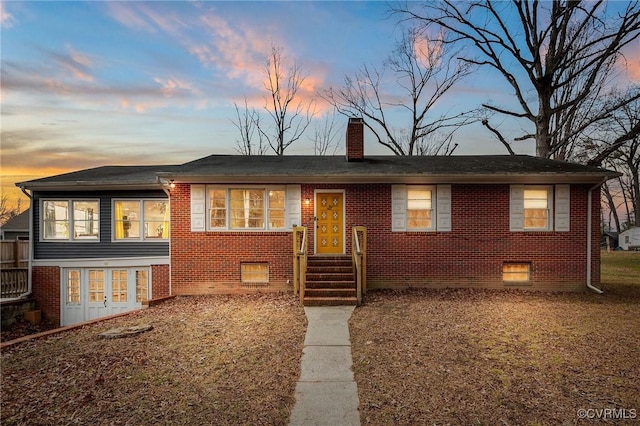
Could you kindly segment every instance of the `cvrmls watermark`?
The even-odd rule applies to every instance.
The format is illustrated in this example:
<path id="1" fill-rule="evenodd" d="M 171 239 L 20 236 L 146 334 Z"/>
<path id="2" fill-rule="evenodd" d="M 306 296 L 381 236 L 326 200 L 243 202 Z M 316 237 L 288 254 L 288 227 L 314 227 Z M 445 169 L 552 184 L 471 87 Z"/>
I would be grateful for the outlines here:
<path id="1" fill-rule="evenodd" d="M 581 408 L 577 410 L 577 415 L 579 419 L 593 419 L 610 420 L 637 419 L 637 409 L 613 408 L 589 408 L 587 409 Z"/>

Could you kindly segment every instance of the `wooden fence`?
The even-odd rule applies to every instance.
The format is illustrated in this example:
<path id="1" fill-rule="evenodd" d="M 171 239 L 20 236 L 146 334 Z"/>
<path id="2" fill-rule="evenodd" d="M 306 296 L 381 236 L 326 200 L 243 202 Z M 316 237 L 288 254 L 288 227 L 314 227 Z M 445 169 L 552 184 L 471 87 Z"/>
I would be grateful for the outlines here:
<path id="1" fill-rule="evenodd" d="M 28 273 L 29 245 L 28 241 L 17 240 L 15 241 L 0 241 L 0 298 L 5 299 L 18 297 L 28 291 Z"/>

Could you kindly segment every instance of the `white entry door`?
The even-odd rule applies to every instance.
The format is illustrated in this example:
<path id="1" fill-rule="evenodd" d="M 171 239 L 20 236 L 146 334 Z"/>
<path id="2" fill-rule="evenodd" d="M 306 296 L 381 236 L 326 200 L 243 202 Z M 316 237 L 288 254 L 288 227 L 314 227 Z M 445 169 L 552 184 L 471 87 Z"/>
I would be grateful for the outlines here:
<path id="1" fill-rule="evenodd" d="M 107 310 L 110 315 L 128 311 L 128 310 L 135 309 L 135 284 L 131 278 L 133 278 L 130 270 L 126 269 L 110 269 L 109 291 L 106 296 L 107 298 Z"/>
<path id="2" fill-rule="evenodd" d="M 88 269 L 86 272 L 87 277 L 85 281 L 87 285 L 86 317 L 85 320 L 89 320 L 105 316 L 107 315 L 107 291 L 105 279 L 105 269 Z"/>
<path id="3" fill-rule="evenodd" d="M 143 301 L 148 300 L 150 290 L 149 273 L 149 267 L 139 267 L 135 268 L 90 268 L 66 269 L 63 273 L 63 283 L 61 287 L 62 313 L 61 325 L 68 325 L 132 310 L 140 308 Z"/>

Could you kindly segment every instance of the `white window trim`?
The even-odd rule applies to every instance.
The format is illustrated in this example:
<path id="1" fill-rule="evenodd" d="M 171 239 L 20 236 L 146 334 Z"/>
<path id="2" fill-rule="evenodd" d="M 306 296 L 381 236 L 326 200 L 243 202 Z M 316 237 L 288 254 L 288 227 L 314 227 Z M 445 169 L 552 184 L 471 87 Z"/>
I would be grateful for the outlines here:
<path id="1" fill-rule="evenodd" d="M 206 231 L 211 232 L 283 232 L 288 230 L 287 224 L 288 220 L 289 199 L 288 194 L 289 190 L 287 185 L 239 185 L 206 185 L 204 197 L 204 210 L 206 226 Z M 264 191 L 264 226 L 260 228 L 230 228 L 230 191 L 235 189 L 254 190 L 259 190 Z M 269 191 L 284 191 L 285 195 L 284 202 L 284 226 L 275 228 L 269 227 Z M 225 191 L 225 227 L 211 227 L 210 201 L 210 190 L 220 190 Z"/>
<path id="2" fill-rule="evenodd" d="M 407 195 L 405 207 L 405 212 L 408 212 L 409 208 L 409 201 L 408 194 L 409 190 L 430 191 L 431 197 L 431 226 L 423 228 L 409 228 L 408 225 L 408 215 L 407 215 L 405 224 L 407 232 L 428 232 L 436 230 L 437 206 L 437 202 L 436 187 L 431 185 L 406 185 L 406 191 Z"/>
<path id="3" fill-rule="evenodd" d="M 101 216 L 100 199 L 94 198 L 53 198 L 44 198 L 40 199 L 39 207 L 40 211 L 39 223 L 40 229 L 39 242 L 48 243 L 62 242 L 83 243 L 100 243 L 100 224 L 103 219 Z M 74 226 L 73 207 L 72 209 L 73 202 L 96 202 L 98 205 L 98 234 L 96 238 L 73 238 L 74 231 L 73 226 Z M 69 224 L 69 234 L 68 238 L 45 238 L 45 220 L 44 203 L 47 202 L 68 202 L 69 216 L 68 220 Z"/>
<path id="4" fill-rule="evenodd" d="M 554 227 L 554 221 L 555 217 L 554 210 L 554 202 L 556 190 L 556 186 L 552 185 L 510 185 L 510 232 L 552 232 L 556 231 Z M 530 189 L 534 190 L 539 189 L 547 189 L 548 221 L 547 227 L 541 228 L 524 228 L 524 191 Z M 569 215 L 567 209 L 567 216 Z"/>
<path id="5" fill-rule="evenodd" d="M 523 232 L 545 232 L 554 230 L 553 224 L 554 212 L 554 185 L 524 185 L 524 190 L 547 190 L 548 221 L 546 227 L 536 228 L 531 227 L 527 229 L 524 225 L 524 219 L 523 222 Z M 523 213 L 524 211 L 524 191 L 523 193 Z"/>
<path id="6" fill-rule="evenodd" d="M 111 204 L 111 240 L 115 243 L 138 243 L 143 242 L 147 243 L 158 242 L 166 242 L 170 240 L 170 233 L 168 238 L 147 238 L 144 234 L 144 202 L 148 201 L 153 202 L 163 202 L 167 203 L 167 208 L 171 209 L 169 199 L 163 198 L 113 198 Z M 116 202 L 138 202 L 140 210 L 140 237 L 136 238 L 116 239 L 116 227 L 115 206 Z M 171 228 L 171 220 L 169 214 L 169 228 Z"/>
<path id="7" fill-rule="evenodd" d="M 449 232 L 452 230 L 451 221 L 451 185 L 407 185 L 402 184 L 398 185 L 392 185 L 391 189 L 392 193 L 391 201 L 392 205 L 392 232 Z M 431 227 L 427 228 L 407 228 L 408 193 L 408 189 L 431 190 L 432 213 L 431 218 Z"/>

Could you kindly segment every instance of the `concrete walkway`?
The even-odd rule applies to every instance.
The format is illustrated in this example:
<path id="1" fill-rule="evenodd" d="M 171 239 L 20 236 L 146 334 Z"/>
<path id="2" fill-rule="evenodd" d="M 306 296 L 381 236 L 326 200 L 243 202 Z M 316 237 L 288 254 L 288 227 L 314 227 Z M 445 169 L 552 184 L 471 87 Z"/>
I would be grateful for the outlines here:
<path id="1" fill-rule="evenodd" d="M 353 426 L 361 424 L 358 410 L 359 402 L 357 387 L 353 377 L 351 347 L 348 325 L 348 321 L 354 309 L 354 306 L 328 306 L 326 307 L 304 307 L 308 322 L 301 364 L 301 375 L 296 387 L 295 395 L 296 400 L 290 419 L 290 426 L 311 426 L 330 425 Z"/>

